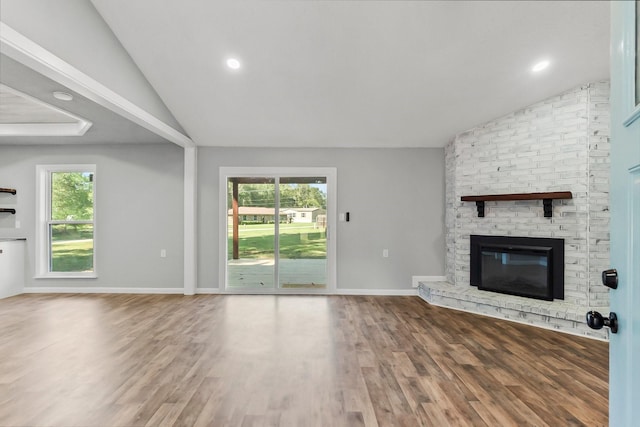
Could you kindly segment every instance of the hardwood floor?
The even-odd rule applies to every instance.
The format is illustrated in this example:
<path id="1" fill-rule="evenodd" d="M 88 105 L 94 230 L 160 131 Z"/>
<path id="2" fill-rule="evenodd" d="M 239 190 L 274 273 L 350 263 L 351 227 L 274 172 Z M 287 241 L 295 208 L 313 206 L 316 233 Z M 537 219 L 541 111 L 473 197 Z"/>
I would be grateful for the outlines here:
<path id="1" fill-rule="evenodd" d="M 457 426 L 565 426 L 574 425 L 603 426 L 608 424 L 608 344 L 509 322 L 431 306 L 416 297 L 292 296 L 42 295 L 26 295 L 0 300 L 0 426 Z"/>

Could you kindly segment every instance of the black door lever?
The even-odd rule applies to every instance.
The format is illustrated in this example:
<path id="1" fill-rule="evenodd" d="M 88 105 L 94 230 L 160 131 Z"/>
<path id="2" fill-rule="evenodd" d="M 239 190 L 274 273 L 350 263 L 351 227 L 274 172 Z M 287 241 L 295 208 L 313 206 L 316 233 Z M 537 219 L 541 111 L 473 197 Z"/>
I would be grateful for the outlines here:
<path id="1" fill-rule="evenodd" d="M 595 311 L 589 311 L 586 315 L 587 324 L 590 328 L 598 330 L 605 326 L 609 327 L 612 333 L 617 333 L 618 329 L 618 325 L 616 313 L 612 312 L 610 313 L 608 318 L 603 317 L 599 312 Z"/>

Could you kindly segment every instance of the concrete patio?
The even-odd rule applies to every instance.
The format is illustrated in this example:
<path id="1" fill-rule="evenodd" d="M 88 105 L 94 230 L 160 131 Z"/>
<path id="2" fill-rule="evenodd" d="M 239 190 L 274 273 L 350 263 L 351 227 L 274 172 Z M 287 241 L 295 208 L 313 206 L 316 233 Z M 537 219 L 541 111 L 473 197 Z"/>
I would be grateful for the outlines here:
<path id="1" fill-rule="evenodd" d="M 326 289 L 326 271 L 327 263 L 326 259 L 280 259 L 279 263 L 280 269 L 280 287 L 292 289 Z M 232 289 L 251 288 L 268 288 L 274 286 L 274 271 L 275 261 L 271 259 L 241 259 L 237 260 L 229 260 L 227 269 L 228 275 L 228 287 Z"/>

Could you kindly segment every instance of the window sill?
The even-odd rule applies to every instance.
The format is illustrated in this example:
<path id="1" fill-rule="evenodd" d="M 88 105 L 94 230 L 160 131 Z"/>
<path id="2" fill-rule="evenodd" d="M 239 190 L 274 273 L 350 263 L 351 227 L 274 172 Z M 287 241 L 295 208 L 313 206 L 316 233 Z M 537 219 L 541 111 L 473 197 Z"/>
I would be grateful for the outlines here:
<path id="1" fill-rule="evenodd" d="M 37 275 L 32 278 L 36 279 L 97 279 L 98 277 L 96 274 L 92 273 L 90 274 L 53 274 L 41 275 Z"/>

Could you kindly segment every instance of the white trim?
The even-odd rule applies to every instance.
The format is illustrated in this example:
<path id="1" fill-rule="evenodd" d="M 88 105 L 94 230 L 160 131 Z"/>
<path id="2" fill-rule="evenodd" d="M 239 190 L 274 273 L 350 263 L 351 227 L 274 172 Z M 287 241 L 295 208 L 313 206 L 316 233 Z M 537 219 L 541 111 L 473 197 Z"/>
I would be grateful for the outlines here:
<path id="1" fill-rule="evenodd" d="M 609 342 L 609 340 L 593 336 L 585 335 L 578 333 L 572 332 L 568 330 L 564 329 L 559 329 L 551 327 L 533 323 L 528 323 L 524 321 L 519 320 L 500 316 L 491 314 L 483 313 L 461 308 L 436 303 L 429 301 L 420 295 L 419 294 L 420 299 L 431 305 L 444 308 L 468 313 L 512 322 L 530 326 L 553 331 L 581 337 L 588 338 L 600 341 Z M 530 314 L 536 314 L 535 312 Z"/>
<path id="2" fill-rule="evenodd" d="M 183 288 L 157 288 L 135 287 L 108 287 L 103 286 L 99 287 L 25 287 L 23 293 L 27 294 L 48 293 L 79 293 L 92 294 L 96 293 L 115 294 L 183 294 Z M 417 291 L 413 289 L 337 289 L 334 293 L 320 292 L 315 292 L 311 295 L 315 295 L 376 296 L 417 296 Z M 246 293 L 230 292 L 223 292 L 218 288 L 197 288 L 195 294 L 202 295 L 246 295 Z M 297 292 L 290 290 L 286 290 L 290 292 L 277 293 L 280 295 L 310 295 L 309 293 Z M 255 292 L 250 295 L 263 295 L 267 294 L 271 295 L 274 293 Z"/>
<path id="3" fill-rule="evenodd" d="M 184 222 L 183 226 L 184 238 L 184 257 L 183 286 L 185 295 L 192 295 L 196 293 L 197 285 L 197 147 L 184 147 Z"/>
<path id="4" fill-rule="evenodd" d="M 194 142 L 188 137 L 141 108 L 79 70 L 18 32 L 3 22 L 0 22 L 0 49 L 6 55 L 28 67 L 65 86 L 75 92 L 120 115 L 154 133 L 182 147 L 191 147 L 195 146 Z"/>
<path id="5" fill-rule="evenodd" d="M 36 190 L 35 241 L 36 245 L 35 258 L 35 274 L 34 278 L 39 279 L 57 278 L 70 279 L 96 279 L 98 274 L 97 261 L 97 222 L 98 212 L 97 201 L 98 187 L 97 168 L 96 164 L 38 164 L 36 168 Z M 49 225 L 53 223 L 59 224 L 70 223 L 84 223 L 93 225 L 93 272 L 55 272 L 49 271 L 51 254 L 50 255 Z M 89 221 L 84 220 L 74 221 L 50 221 L 51 205 L 51 172 L 92 172 L 93 196 L 93 219 Z"/>
<path id="6" fill-rule="evenodd" d="M 77 278 L 84 279 L 96 279 L 99 277 L 93 272 L 88 273 L 80 272 L 75 274 L 71 274 L 62 272 L 50 272 L 45 275 L 36 275 L 32 277 L 37 280 L 40 279 L 79 279 Z"/>
<path id="7" fill-rule="evenodd" d="M 75 293 L 92 294 L 96 293 L 115 294 L 183 294 L 183 288 L 156 288 L 134 287 L 103 287 L 24 287 L 24 294 L 47 293 Z"/>
<path id="8" fill-rule="evenodd" d="M 292 288 L 285 288 L 277 290 L 274 288 L 263 289 L 259 288 L 237 288 L 239 289 L 219 290 L 218 293 L 222 295 L 308 295 L 319 295 L 326 296 L 335 295 L 335 292 L 330 292 L 326 289 Z"/>
<path id="9" fill-rule="evenodd" d="M 219 210 L 218 237 L 218 272 L 220 291 L 224 291 L 226 287 L 226 278 L 227 274 L 226 270 L 227 266 L 227 247 L 228 243 L 227 240 L 228 230 L 227 192 L 228 190 L 227 183 L 228 175 L 223 172 L 223 168 L 220 168 L 219 173 L 219 193 L 218 212 Z"/>
<path id="10" fill-rule="evenodd" d="M 33 123 L 25 124 L 21 123 L 15 124 L 0 124 L 0 136 L 81 136 L 85 134 L 88 129 L 93 125 L 88 120 L 75 123 Z"/>
<path id="11" fill-rule="evenodd" d="M 412 285 L 413 289 L 418 287 L 420 282 L 445 282 L 447 281 L 446 276 L 412 276 Z"/>
<path id="12" fill-rule="evenodd" d="M 337 254 L 337 226 L 338 212 L 337 205 L 338 183 L 337 168 L 333 167 L 331 168 L 320 168 L 314 169 L 323 172 L 322 176 L 326 176 L 327 180 L 327 216 L 328 220 L 326 233 L 327 237 L 327 288 L 330 292 L 335 293 L 337 288 L 337 265 L 338 261 Z M 311 168 L 305 168 L 308 172 Z"/>
<path id="13" fill-rule="evenodd" d="M 228 218 L 227 195 L 227 178 L 232 177 L 304 177 L 323 176 L 327 178 L 327 216 L 328 220 L 327 229 L 327 287 L 320 292 L 324 294 L 335 294 L 337 279 L 337 238 L 335 234 L 337 219 L 337 168 L 333 167 L 220 167 L 219 172 L 219 280 L 221 286 L 221 293 L 247 294 L 264 293 L 253 289 L 226 289 L 227 247 L 227 224 Z M 275 286 L 266 292 L 273 294 L 292 294 L 291 289 L 279 289 Z M 321 291 L 306 290 L 292 293 L 313 294 Z"/>
<path id="14" fill-rule="evenodd" d="M 0 89 L 39 105 L 49 110 L 52 110 L 76 121 L 72 123 L 8 123 L 0 124 L 0 135 L 5 136 L 83 136 L 92 125 L 91 122 L 79 116 L 57 107 L 0 83 Z"/>
<path id="15" fill-rule="evenodd" d="M 279 287 L 280 279 L 280 212 L 281 208 L 280 201 L 280 176 L 275 176 L 274 201 L 274 234 L 277 238 L 274 239 L 274 281 L 275 287 Z M 224 240 L 228 242 L 227 238 Z"/>
<path id="16" fill-rule="evenodd" d="M 220 289 L 218 288 L 196 288 L 195 294 L 220 294 Z"/>
<path id="17" fill-rule="evenodd" d="M 354 295 L 377 296 L 418 296 L 418 289 L 337 289 L 335 293 L 337 295 Z"/>
<path id="18" fill-rule="evenodd" d="M 218 234 L 218 247 L 219 251 L 218 256 L 218 265 L 219 289 L 222 293 L 226 287 L 226 278 L 227 274 L 226 270 L 227 266 L 227 247 L 228 223 L 227 198 L 228 186 L 227 182 L 228 176 L 223 172 L 223 168 L 220 168 L 219 173 L 219 196 L 218 209 L 219 213 Z"/>

